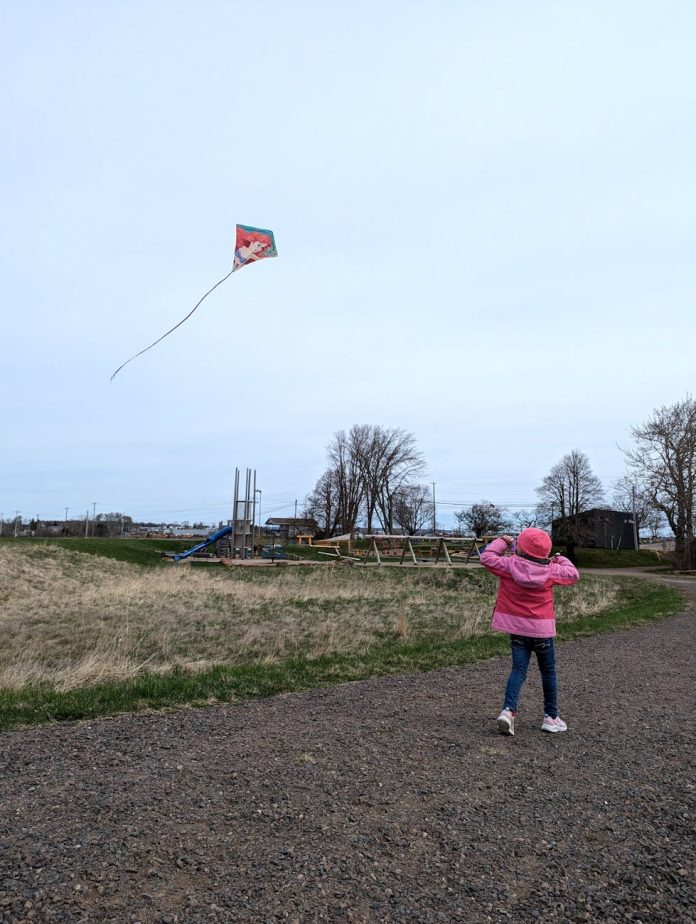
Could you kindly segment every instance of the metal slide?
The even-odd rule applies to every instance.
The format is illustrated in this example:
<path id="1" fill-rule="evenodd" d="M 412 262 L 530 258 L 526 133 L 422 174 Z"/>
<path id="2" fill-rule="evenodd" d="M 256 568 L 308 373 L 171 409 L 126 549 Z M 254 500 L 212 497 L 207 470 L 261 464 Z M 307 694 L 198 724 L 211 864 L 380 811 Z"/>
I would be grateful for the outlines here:
<path id="1" fill-rule="evenodd" d="M 174 555 L 172 559 L 176 561 L 188 558 L 190 556 L 204 549 L 218 540 L 228 535 L 232 532 L 232 526 L 225 526 L 207 538 L 202 542 L 189 549 Z"/>

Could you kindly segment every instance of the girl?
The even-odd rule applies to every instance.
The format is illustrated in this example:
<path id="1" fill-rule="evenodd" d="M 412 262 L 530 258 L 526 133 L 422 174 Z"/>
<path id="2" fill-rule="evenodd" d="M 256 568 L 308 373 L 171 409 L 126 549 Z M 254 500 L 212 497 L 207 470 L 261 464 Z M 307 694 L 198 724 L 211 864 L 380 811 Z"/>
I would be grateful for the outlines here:
<path id="1" fill-rule="evenodd" d="M 542 730 L 554 733 L 567 731 L 567 725 L 558 715 L 554 638 L 556 634 L 553 598 L 553 585 L 574 585 L 579 579 L 579 573 L 570 560 L 560 555 L 549 558 L 553 542 L 547 532 L 537 528 L 527 528 L 519 534 L 516 545 L 509 535 L 492 541 L 480 556 L 481 565 L 499 577 L 499 587 L 491 629 L 511 635 L 512 669 L 506 684 L 504 707 L 496 721 L 501 734 L 514 735 L 514 724 L 520 692 L 525 681 L 532 652 L 536 655 L 542 681 L 544 700 L 544 715 Z M 510 548 L 515 554 L 503 556 Z"/>

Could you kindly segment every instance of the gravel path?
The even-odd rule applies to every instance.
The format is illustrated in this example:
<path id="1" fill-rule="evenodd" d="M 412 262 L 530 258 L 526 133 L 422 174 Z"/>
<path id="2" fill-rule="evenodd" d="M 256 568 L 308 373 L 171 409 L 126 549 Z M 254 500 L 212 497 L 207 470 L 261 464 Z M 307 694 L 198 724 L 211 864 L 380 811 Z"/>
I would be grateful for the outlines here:
<path id="1" fill-rule="evenodd" d="M 369 681 L 246 704 L 54 726 L 2 734 L 0 764 L 0 921 L 125 922 L 368 922 L 599 921 L 688 922 L 696 919 L 695 859 L 694 604 L 688 612 L 657 625 L 559 645 L 561 707 L 571 731 L 555 736 L 540 732 L 540 683 L 531 671 L 515 738 L 501 738 L 494 729 L 508 663 L 501 658 L 457 669 Z"/>

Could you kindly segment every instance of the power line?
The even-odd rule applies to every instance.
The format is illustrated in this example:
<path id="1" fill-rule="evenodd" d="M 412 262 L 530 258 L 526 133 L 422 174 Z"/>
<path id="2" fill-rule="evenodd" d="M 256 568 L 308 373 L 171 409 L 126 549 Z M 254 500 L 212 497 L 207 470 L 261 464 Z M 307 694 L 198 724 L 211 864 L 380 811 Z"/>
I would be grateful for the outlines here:
<path id="1" fill-rule="evenodd" d="M 528 502 L 504 501 L 499 501 L 493 506 L 498 507 L 531 508 L 531 509 L 543 506 L 537 502 L 532 503 Z M 438 501 L 438 506 L 471 508 L 478 505 L 481 502 L 456 502 Z"/>
<path id="2" fill-rule="evenodd" d="M 535 487 L 535 485 L 528 482 L 524 483 L 512 482 L 443 482 L 437 481 L 438 485 L 454 487 Z"/>

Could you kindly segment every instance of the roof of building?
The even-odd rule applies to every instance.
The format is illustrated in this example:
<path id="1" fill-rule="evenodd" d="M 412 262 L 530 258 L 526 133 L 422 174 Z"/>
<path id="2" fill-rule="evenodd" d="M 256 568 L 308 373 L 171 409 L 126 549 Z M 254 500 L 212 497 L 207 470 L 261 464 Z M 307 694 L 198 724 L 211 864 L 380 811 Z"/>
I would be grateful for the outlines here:
<path id="1" fill-rule="evenodd" d="M 298 528 L 312 527 L 316 528 L 317 524 L 313 518 L 285 518 L 273 517 L 266 520 L 266 525 L 285 526 L 294 526 Z"/>

